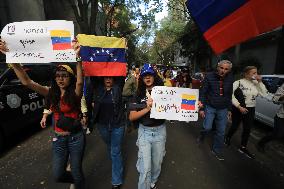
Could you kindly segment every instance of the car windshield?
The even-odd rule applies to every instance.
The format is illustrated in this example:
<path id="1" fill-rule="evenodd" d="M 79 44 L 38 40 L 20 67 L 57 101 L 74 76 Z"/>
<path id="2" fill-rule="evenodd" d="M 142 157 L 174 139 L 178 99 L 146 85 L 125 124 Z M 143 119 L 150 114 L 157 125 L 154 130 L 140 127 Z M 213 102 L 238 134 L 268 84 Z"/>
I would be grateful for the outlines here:
<path id="1" fill-rule="evenodd" d="M 279 87 L 280 87 L 283 82 L 283 78 L 275 77 L 263 77 L 263 79 L 262 80 L 267 89 L 269 93 L 275 93 L 278 88 Z"/>

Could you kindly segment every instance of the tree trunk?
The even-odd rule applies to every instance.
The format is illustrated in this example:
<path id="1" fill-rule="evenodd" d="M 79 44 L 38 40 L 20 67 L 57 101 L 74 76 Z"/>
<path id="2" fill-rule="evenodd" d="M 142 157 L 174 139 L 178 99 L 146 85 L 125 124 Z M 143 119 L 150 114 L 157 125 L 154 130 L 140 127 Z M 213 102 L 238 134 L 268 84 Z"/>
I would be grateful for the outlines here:
<path id="1" fill-rule="evenodd" d="M 91 10 L 90 25 L 90 34 L 95 34 L 95 35 L 97 34 L 96 29 L 97 22 L 98 8 L 98 0 L 91 0 Z"/>

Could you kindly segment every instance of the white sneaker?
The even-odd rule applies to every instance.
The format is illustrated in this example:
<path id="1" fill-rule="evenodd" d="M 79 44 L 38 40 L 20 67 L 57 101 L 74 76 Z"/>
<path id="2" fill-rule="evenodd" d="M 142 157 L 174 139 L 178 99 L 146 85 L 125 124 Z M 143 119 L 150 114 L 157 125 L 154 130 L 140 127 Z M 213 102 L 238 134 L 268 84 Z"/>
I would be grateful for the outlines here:
<path id="1" fill-rule="evenodd" d="M 66 168 L 66 171 L 71 171 L 71 166 L 69 162 Z"/>
<path id="2" fill-rule="evenodd" d="M 87 135 L 91 133 L 90 129 L 88 128 L 87 127 L 86 132 Z"/>
<path id="3" fill-rule="evenodd" d="M 69 189 L 75 189 L 75 185 L 73 184 L 71 184 Z"/>

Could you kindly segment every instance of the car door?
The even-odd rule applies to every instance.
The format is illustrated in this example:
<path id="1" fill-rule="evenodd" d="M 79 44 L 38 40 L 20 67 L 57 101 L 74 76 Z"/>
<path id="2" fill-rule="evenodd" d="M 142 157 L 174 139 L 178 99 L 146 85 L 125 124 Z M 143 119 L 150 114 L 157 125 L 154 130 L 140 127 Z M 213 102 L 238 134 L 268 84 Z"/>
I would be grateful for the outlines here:
<path id="1" fill-rule="evenodd" d="M 44 98 L 37 93 L 29 89 L 21 84 L 14 74 L 12 70 L 11 70 L 1 76 L 6 79 L 2 79 L 2 83 L 0 85 L 0 115 L 1 113 L 0 124 L 1 128 L 4 132 L 6 134 L 12 133 L 19 130 L 24 127 L 31 124 L 31 123 L 39 120 L 42 114 L 42 111 L 45 103 Z"/>

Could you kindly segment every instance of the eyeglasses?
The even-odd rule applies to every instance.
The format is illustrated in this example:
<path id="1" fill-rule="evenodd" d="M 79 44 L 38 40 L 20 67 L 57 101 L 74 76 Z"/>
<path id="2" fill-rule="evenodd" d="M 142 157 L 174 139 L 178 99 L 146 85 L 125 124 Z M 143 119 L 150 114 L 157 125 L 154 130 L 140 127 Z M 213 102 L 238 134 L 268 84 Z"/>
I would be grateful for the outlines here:
<path id="1" fill-rule="evenodd" d="M 64 79 L 69 78 L 69 75 L 67 74 L 56 74 L 55 77 L 56 79 L 63 78 Z"/>

